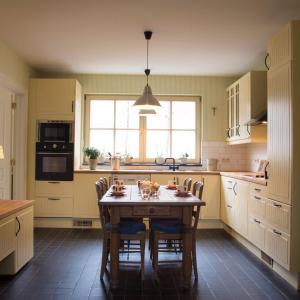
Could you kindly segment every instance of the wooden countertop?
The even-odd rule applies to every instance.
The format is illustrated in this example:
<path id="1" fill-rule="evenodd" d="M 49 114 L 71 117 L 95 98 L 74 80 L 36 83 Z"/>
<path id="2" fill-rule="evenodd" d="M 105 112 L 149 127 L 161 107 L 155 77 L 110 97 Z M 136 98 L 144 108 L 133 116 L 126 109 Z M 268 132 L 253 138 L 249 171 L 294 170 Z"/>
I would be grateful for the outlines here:
<path id="1" fill-rule="evenodd" d="M 163 170 L 143 169 L 122 169 L 118 170 L 100 169 L 93 170 L 85 169 L 78 169 L 73 171 L 75 172 L 73 173 L 82 174 L 86 173 L 89 174 L 105 173 L 124 174 L 176 174 L 180 175 L 181 174 L 185 174 L 183 175 L 189 174 L 193 175 L 193 174 L 214 175 L 220 175 L 220 171 L 213 171 L 193 170 L 178 170 L 174 171 L 170 170 Z"/>
<path id="2" fill-rule="evenodd" d="M 255 177 L 255 173 L 253 172 L 220 172 L 221 177 L 222 176 L 225 176 L 241 180 L 247 181 L 258 184 L 267 186 L 267 180 L 264 178 L 259 178 Z"/>
<path id="3" fill-rule="evenodd" d="M 2 219 L 23 209 L 33 205 L 34 201 L 32 200 L 0 200 L 0 219 Z"/>

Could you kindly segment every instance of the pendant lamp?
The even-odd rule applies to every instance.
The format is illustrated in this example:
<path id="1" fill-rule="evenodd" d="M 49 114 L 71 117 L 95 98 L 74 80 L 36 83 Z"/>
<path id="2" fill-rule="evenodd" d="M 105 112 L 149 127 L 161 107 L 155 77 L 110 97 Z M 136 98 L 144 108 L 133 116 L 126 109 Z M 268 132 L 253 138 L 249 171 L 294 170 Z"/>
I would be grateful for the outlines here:
<path id="1" fill-rule="evenodd" d="M 152 31 L 145 31 L 144 34 L 145 38 L 147 42 L 147 67 L 145 70 L 145 74 L 147 79 L 147 83 L 144 89 L 143 93 L 136 101 L 133 105 L 137 108 L 141 110 L 154 110 L 160 107 L 161 106 L 158 100 L 152 95 L 152 91 L 150 86 L 148 83 L 148 78 L 150 74 L 150 70 L 148 66 L 148 61 L 149 43 L 149 39 L 150 41 L 152 35 Z"/>
<path id="2" fill-rule="evenodd" d="M 139 116 L 145 116 L 152 115 L 156 115 L 156 111 L 153 109 L 141 109 L 139 112 Z"/>

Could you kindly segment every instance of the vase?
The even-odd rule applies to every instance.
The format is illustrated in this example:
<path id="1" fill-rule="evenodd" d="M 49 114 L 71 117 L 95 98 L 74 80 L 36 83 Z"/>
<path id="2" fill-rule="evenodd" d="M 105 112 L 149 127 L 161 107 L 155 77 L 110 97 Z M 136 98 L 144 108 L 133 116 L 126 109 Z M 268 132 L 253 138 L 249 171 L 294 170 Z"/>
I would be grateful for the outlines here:
<path id="1" fill-rule="evenodd" d="M 91 159 L 90 157 L 89 162 L 90 170 L 96 170 L 97 165 L 97 161 L 99 160 L 95 159 Z"/>

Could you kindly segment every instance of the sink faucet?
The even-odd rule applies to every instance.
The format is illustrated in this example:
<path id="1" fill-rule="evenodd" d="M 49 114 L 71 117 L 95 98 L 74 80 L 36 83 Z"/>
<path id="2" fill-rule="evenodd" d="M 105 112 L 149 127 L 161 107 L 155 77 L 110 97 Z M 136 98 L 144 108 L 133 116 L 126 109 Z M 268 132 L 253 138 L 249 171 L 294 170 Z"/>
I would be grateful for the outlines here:
<path id="1" fill-rule="evenodd" d="M 175 159 L 172 157 L 168 158 L 166 158 L 165 161 L 166 164 L 167 160 L 172 160 L 172 165 L 169 165 L 169 169 L 175 171 L 176 169 L 180 169 L 179 168 L 178 164 L 176 167 L 175 163 Z"/>

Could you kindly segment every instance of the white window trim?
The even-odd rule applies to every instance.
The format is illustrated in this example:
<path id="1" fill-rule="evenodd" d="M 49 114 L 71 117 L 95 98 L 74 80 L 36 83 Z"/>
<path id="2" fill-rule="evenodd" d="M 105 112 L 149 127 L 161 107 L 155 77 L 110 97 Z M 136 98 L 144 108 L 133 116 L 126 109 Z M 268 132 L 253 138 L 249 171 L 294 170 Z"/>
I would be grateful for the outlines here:
<path id="1" fill-rule="evenodd" d="M 172 112 L 172 101 L 191 101 L 196 103 L 195 133 L 196 137 L 195 144 L 195 159 L 188 159 L 188 163 L 201 163 L 201 108 L 202 104 L 201 97 L 197 96 L 175 96 L 165 95 L 157 96 L 156 94 L 156 98 L 160 101 L 170 101 L 170 109 Z M 135 100 L 139 95 L 105 95 L 103 94 L 99 95 L 95 95 L 89 94 L 85 95 L 84 112 L 84 146 L 89 146 L 89 139 L 90 107 L 90 100 Z M 140 137 L 139 138 L 139 159 L 132 160 L 133 162 L 148 163 L 154 162 L 154 159 L 145 159 L 146 151 L 145 147 L 146 145 L 146 136 L 147 132 L 146 125 L 146 116 L 140 117 L 139 126 Z M 106 128 L 104 129 L 111 130 L 115 129 L 115 120 L 116 109 L 114 104 L 114 128 Z M 170 132 L 175 129 L 172 129 L 172 119 L 170 116 Z M 170 151 L 172 146 L 172 134 L 170 134 Z M 164 131 L 167 129 L 149 129 L 155 131 Z M 177 129 L 183 131 L 193 131 L 195 130 L 183 129 Z M 135 129 L 123 129 L 126 130 L 137 130 Z"/>

